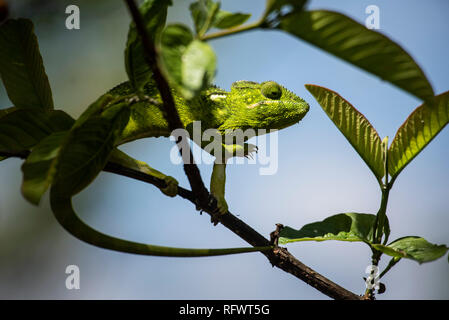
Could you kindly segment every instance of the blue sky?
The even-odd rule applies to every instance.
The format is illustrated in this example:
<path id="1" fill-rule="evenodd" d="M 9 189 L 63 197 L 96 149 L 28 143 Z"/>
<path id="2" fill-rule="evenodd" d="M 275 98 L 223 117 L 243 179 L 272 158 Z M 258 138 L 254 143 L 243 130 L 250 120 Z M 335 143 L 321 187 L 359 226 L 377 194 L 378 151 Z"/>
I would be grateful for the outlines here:
<path id="1" fill-rule="evenodd" d="M 279 131 L 279 168 L 276 175 L 260 176 L 257 165 L 229 166 L 226 197 L 231 211 L 267 237 L 279 222 L 297 228 L 336 213 L 347 212 L 376 213 L 380 200 L 378 186 L 370 171 L 303 86 L 308 83 L 324 86 L 338 92 L 366 116 L 382 136 L 394 137 L 396 130 L 420 101 L 407 93 L 287 34 L 277 31 L 254 31 L 210 42 L 219 57 L 216 84 L 226 89 L 236 80 L 277 81 L 308 101 L 312 108 L 301 124 Z M 322 294 L 295 278 L 271 266 L 263 256 L 257 253 L 242 255 L 191 259 L 147 257 L 111 252 L 82 243 L 65 232 L 53 219 L 46 196 L 38 209 L 27 203 L 20 194 L 20 160 L 3 161 L 0 166 L 0 298 L 211 299 L 327 299 Z M 64 7 L 78 1 L 60 1 L 61 8 L 49 19 L 40 18 L 35 22 L 41 50 L 57 107 L 77 116 L 101 94 L 127 77 L 122 63 L 129 18 L 120 1 L 107 1 L 85 10 L 81 4 L 81 31 L 67 31 L 64 27 Z M 152 186 L 104 173 L 74 200 L 75 207 L 85 221 L 101 231 L 126 239 L 157 244 L 187 247 L 229 247 L 247 245 L 222 226 L 213 227 L 206 215 L 200 216 L 190 204 L 179 198 L 167 198 Z M 366 19 L 365 7 L 375 3 L 380 9 L 380 31 L 389 36 L 409 52 L 423 69 L 437 94 L 449 90 L 449 45 L 447 41 L 449 26 L 447 1 L 361 1 L 357 0 L 333 1 L 312 0 L 309 9 L 325 8 L 339 11 L 362 23 Z M 449 131 L 447 127 L 400 175 L 391 193 L 388 210 L 393 239 L 408 235 L 419 235 L 434 243 L 449 243 L 449 190 Z M 344 287 L 357 293 L 364 292 L 364 270 L 370 262 L 370 250 L 365 244 L 332 242 L 288 244 L 288 248 L 298 259 Z M 435 262 L 420 265 L 412 261 L 401 261 L 384 279 L 388 289 L 381 299 L 449 299 L 449 265 L 446 257 Z M 169 153 L 173 145 L 168 139 L 147 139 L 126 145 L 122 149 L 169 175 L 175 176 L 183 187 L 188 185 L 181 166 L 170 164 Z M 264 1 L 226 0 L 222 6 L 226 10 L 252 13 L 254 18 L 262 13 Z M 70 291 L 65 288 L 65 266 L 77 264 L 81 272 L 81 290 Z M 191 24 L 187 9 L 189 1 L 176 1 L 176 6 L 170 9 L 169 20 Z M 200 169 L 205 182 L 210 180 L 211 166 L 201 164 Z M 11 106 L 0 84 L 0 107 Z M 384 257 L 382 267 L 389 260 Z"/>

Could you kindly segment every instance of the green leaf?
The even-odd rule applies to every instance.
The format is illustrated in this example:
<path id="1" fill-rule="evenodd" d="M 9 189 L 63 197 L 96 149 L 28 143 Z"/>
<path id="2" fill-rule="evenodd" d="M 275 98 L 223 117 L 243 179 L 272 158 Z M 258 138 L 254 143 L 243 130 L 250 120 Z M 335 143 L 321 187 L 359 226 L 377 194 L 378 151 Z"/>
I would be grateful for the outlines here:
<path id="1" fill-rule="evenodd" d="M 415 236 L 408 236 L 406 237 L 400 238 L 394 241 L 387 246 L 379 244 L 373 244 L 372 246 L 376 249 L 388 255 L 392 256 L 396 258 L 405 258 L 414 260 L 420 263 L 429 262 L 437 259 L 445 255 L 449 248 L 444 245 L 437 245 L 427 242 L 424 238 Z"/>
<path id="2" fill-rule="evenodd" d="M 128 121 L 129 117 L 129 110 L 127 104 L 121 103 L 107 109 L 107 110 L 100 115 L 94 115 L 87 119 L 82 120 L 82 124 L 75 123 L 59 153 L 58 165 L 55 180 L 60 186 L 60 193 L 69 196 L 76 194 L 92 182 L 105 165 L 109 156 L 115 145 L 116 140 Z"/>
<path id="3" fill-rule="evenodd" d="M 372 214 L 356 213 L 342 213 L 329 217 L 322 221 L 308 224 L 297 230 L 290 227 L 285 227 L 280 231 L 279 238 L 279 243 L 283 244 L 300 241 L 321 241 L 332 240 L 370 243 L 373 239 L 373 226 L 376 219 L 376 216 Z"/>
<path id="4" fill-rule="evenodd" d="M 394 178 L 415 158 L 449 122 L 449 91 L 435 96 L 433 104 L 425 103 L 414 110 L 398 130 L 388 151 L 389 159 L 388 168 L 390 175 Z"/>
<path id="5" fill-rule="evenodd" d="M 360 156 L 365 162 L 379 181 L 385 174 L 384 162 L 382 148 L 382 142 L 377 132 L 363 114 L 361 113 L 337 93 L 326 88 L 314 85 L 306 85 L 306 87 L 315 98 L 329 117 L 354 148 Z"/>
<path id="6" fill-rule="evenodd" d="M 217 14 L 214 25 L 214 27 L 221 29 L 226 29 L 236 27 L 244 23 L 250 18 L 251 14 L 237 13 L 232 13 L 227 11 L 221 10 L 217 13 Z"/>
<path id="7" fill-rule="evenodd" d="M 193 40 L 193 36 L 189 28 L 180 24 L 176 24 L 174 25 L 168 25 L 162 33 L 161 44 L 161 54 L 163 70 L 164 70 L 168 78 L 171 82 L 179 85 L 182 81 L 182 56 L 188 46 Z"/>
<path id="8" fill-rule="evenodd" d="M 9 113 L 10 113 L 14 111 L 18 109 L 15 107 L 9 107 L 11 108 L 1 109 L 0 110 L 0 118 L 1 118 Z M 8 156 L 0 156 L 0 162 L 8 158 Z"/>
<path id="9" fill-rule="evenodd" d="M 191 15 L 193 19 L 196 33 L 200 37 L 206 33 L 213 25 L 220 8 L 220 3 L 209 0 L 199 0 L 191 4 L 190 7 Z"/>
<path id="10" fill-rule="evenodd" d="M 0 26 L 0 74 L 6 89 L 9 98 L 16 107 L 23 108 L 34 108 L 48 110 L 53 109 L 53 105 L 52 94 L 48 79 L 44 69 L 42 58 L 39 51 L 38 41 L 34 33 L 34 28 L 32 22 L 26 19 L 19 19 L 15 20 L 9 20 Z"/>
<path id="11" fill-rule="evenodd" d="M 49 121 L 50 121 L 53 132 L 63 131 L 68 130 L 72 127 L 75 122 L 75 121 L 70 115 L 65 112 L 61 110 L 52 110 L 48 115 Z"/>
<path id="12" fill-rule="evenodd" d="M 129 29 L 127 42 L 125 52 L 125 68 L 131 83 L 135 90 L 140 90 L 146 82 L 148 82 L 152 75 L 152 71 L 145 58 L 145 55 L 142 44 L 134 23 L 131 23 Z M 145 23 L 146 29 L 152 41 L 156 41 L 156 39 L 162 30 L 165 24 L 167 13 L 167 7 L 172 4 L 170 0 L 157 1 L 155 0 L 147 0 L 140 6 L 140 12 Z"/>
<path id="13" fill-rule="evenodd" d="M 45 112 L 38 109 L 15 109 L 0 118 L 0 151 L 12 153 L 27 151 L 53 132 L 69 130 L 74 121 L 67 114 L 60 110 L 48 112 Z"/>
<path id="14" fill-rule="evenodd" d="M 76 122 L 69 116 L 61 111 L 54 111 L 50 114 L 46 113 L 49 127 L 34 141 L 25 150 L 32 147 L 32 151 L 22 166 L 23 176 L 22 192 L 25 198 L 32 203 L 37 205 L 45 192 L 54 181 L 59 181 L 60 192 L 70 196 L 88 185 L 102 169 L 110 153 L 127 122 L 129 117 L 129 109 L 127 103 L 115 103 L 113 95 L 105 94 L 89 106 Z M 26 111 L 26 116 L 31 116 L 31 109 L 26 110 L 20 109 L 22 115 Z"/>
<path id="15" fill-rule="evenodd" d="M 58 155 L 62 144 L 68 134 L 67 130 L 63 132 L 54 133 L 45 138 L 36 145 L 22 166 L 23 176 L 23 181 L 21 190 L 24 197 L 33 204 L 38 205 L 42 196 L 51 184 L 56 171 L 56 167 L 59 159 Z"/>
<path id="16" fill-rule="evenodd" d="M 163 67 L 170 81 L 186 99 L 191 99 L 212 82 L 215 74 L 216 62 L 216 58 L 212 48 L 206 43 L 198 40 L 194 40 L 190 31 L 187 27 L 178 24 L 169 26 L 163 31 L 162 38 L 162 59 Z"/>
<path id="17" fill-rule="evenodd" d="M 320 10 L 295 13 L 282 18 L 279 28 L 324 50 L 387 81 L 419 98 L 430 101 L 434 95 L 432 87 L 421 69 L 409 54 L 398 45 L 387 37 L 377 32 L 371 30 L 342 14 L 330 11 Z"/>

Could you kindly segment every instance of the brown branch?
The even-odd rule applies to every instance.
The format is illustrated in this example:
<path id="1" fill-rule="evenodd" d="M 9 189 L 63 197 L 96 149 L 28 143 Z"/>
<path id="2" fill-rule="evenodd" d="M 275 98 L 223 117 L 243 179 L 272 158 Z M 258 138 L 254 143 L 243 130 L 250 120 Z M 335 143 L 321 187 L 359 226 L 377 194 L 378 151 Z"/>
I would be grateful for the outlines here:
<path id="1" fill-rule="evenodd" d="M 328 279 L 302 263 L 298 260 L 284 248 L 277 247 L 272 251 L 260 252 L 267 257 L 271 264 L 291 274 L 315 288 L 324 294 L 334 299 L 341 300 L 361 300 L 362 297 L 349 291 Z M 254 247 L 258 246 L 262 247 L 274 245 L 270 241 L 244 222 L 228 211 L 226 214 L 219 216 L 219 220 L 224 226 Z M 113 173 L 154 185 L 159 188 L 166 187 L 165 181 L 139 171 L 112 162 L 108 162 L 102 171 Z M 182 187 L 178 187 L 177 195 L 197 205 L 197 199 L 193 192 Z M 0 151 L 0 156 L 15 157 L 24 159 L 29 155 L 29 151 L 24 151 L 16 153 Z M 201 209 L 214 217 L 215 208 L 209 204 Z"/>
<path id="2" fill-rule="evenodd" d="M 260 252 L 267 257 L 271 264 L 291 274 L 317 289 L 324 294 L 334 299 L 343 300 L 360 300 L 362 297 L 351 292 L 342 287 L 321 275 L 298 260 L 284 248 L 277 247 L 272 251 Z M 261 246 L 270 246 L 272 243 L 251 227 L 231 213 L 229 212 L 219 217 L 219 221 L 227 228 L 254 247 Z M 155 185 L 160 189 L 166 186 L 164 181 L 141 172 L 113 163 L 109 162 L 104 169 L 105 171 L 121 175 Z M 178 186 L 178 195 L 194 204 L 197 204 L 194 194 L 188 190 Z M 201 208 L 207 213 L 215 217 L 214 212 L 214 208 L 209 206 Z"/>

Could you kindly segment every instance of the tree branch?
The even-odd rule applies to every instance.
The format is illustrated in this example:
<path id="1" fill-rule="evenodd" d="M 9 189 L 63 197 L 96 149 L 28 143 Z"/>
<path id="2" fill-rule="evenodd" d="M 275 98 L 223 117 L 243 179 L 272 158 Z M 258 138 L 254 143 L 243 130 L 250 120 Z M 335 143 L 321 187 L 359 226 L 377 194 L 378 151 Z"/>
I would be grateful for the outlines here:
<path id="1" fill-rule="evenodd" d="M 260 252 L 267 257 L 271 264 L 291 274 L 315 288 L 324 294 L 334 299 L 341 300 L 361 300 L 362 297 L 351 292 L 342 287 L 321 275 L 298 260 L 284 248 L 277 247 L 272 251 Z M 272 243 L 251 227 L 230 212 L 219 217 L 220 222 L 227 228 L 244 240 L 253 246 L 270 246 Z M 166 187 L 165 182 L 162 180 L 138 171 L 113 163 L 109 162 L 103 170 L 155 185 L 159 188 Z M 178 195 L 194 204 L 197 203 L 193 192 L 178 186 Z M 214 208 L 209 206 L 201 208 L 206 212 L 214 217 Z"/>
<path id="2" fill-rule="evenodd" d="M 141 39 L 147 64 L 149 65 L 153 72 L 153 76 L 161 96 L 165 112 L 165 116 L 171 131 L 180 128 L 184 128 L 176 108 L 174 100 L 168 83 L 161 71 L 157 63 L 158 59 L 158 54 L 154 43 L 151 41 L 139 10 L 134 0 L 124 0 L 126 3 L 136 26 L 136 29 Z M 202 180 L 199 170 L 194 161 L 193 155 L 188 144 L 187 137 L 182 133 L 176 143 L 182 156 L 183 150 L 188 152 L 189 159 L 185 160 L 183 156 L 184 164 L 184 169 L 193 192 L 198 200 L 200 205 L 206 205 L 209 199 L 209 193 Z"/>
<path id="3" fill-rule="evenodd" d="M 284 248 L 276 246 L 272 251 L 260 252 L 267 257 L 271 264 L 297 277 L 326 295 L 334 299 L 342 299 L 361 300 L 361 297 L 343 288 L 316 272 L 299 261 Z M 182 123 L 176 109 L 173 97 L 168 83 L 157 64 L 157 52 L 154 44 L 150 41 L 138 8 L 133 0 L 125 0 L 142 41 L 146 59 L 151 68 L 162 99 L 167 121 L 171 130 L 183 127 Z M 214 206 L 209 203 L 209 193 L 202 180 L 198 168 L 194 162 L 192 154 L 189 151 L 189 162 L 184 164 L 184 169 L 193 191 L 178 187 L 178 195 L 188 200 L 196 205 L 200 204 L 201 209 L 216 219 Z M 267 246 L 274 245 L 269 240 L 231 213 L 227 213 L 218 217 L 218 221 L 252 246 Z M 108 162 L 103 170 L 155 185 L 159 188 L 165 187 L 164 181 L 138 171 L 114 163 Z M 29 150 L 18 153 L 0 152 L 0 156 L 26 158 L 29 154 Z M 176 143 L 182 155 L 182 150 L 190 150 L 186 137 L 181 137 Z"/>
<path id="4" fill-rule="evenodd" d="M 307 266 L 298 260 L 284 248 L 277 247 L 272 251 L 260 252 L 267 257 L 271 264 L 289 273 L 310 285 L 329 297 L 339 300 L 361 300 L 362 297 L 349 291 L 328 279 Z M 260 246 L 269 246 L 274 244 L 244 222 L 228 211 L 225 215 L 220 215 L 220 222 L 227 228 L 251 245 L 255 247 Z M 159 188 L 166 187 L 165 181 L 139 171 L 109 161 L 104 168 L 103 171 L 112 173 L 130 178 L 154 185 Z M 178 187 L 178 195 L 197 206 L 197 199 L 193 192 L 182 187 Z M 17 153 L 7 152 L 0 152 L 0 156 L 15 157 L 24 159 L 30 154 L 29 150 Z M 201 209 L 214 217 L 215 208 L 209 205 Z"/>
<path id="5" fill-rule="evenodd" d="M 167 121 L 171 130 L 183 127 L 182 123 L 178 114 L 170 88 L 157 63 L 158 59 L 158 54 L 155 46 L 149 37 L 139 10 L 134 0 L 124 0 L 128 7 L 143 45 L 144 52 L 146 60 L 153 72 L 155 81 L 161 96 L 165 108 Z M 325 278 L 303 264 L 292 256 L 286 249 L 280 248 L 276 248 L 274 251 L 262 252 L 270 261 L 273 266 L 275 265 L 283 270 L 292 274 L 321 291 L 323 293 L 335 299 L 360 299 L 360 297 Z M 205 187 L 191 152 L 189 152 L 190 160 L 188 163 L 184 163 L 184 169 L 192 189 L 194 197 L 188 196 L 188 199 L 196 204 L 199 203 L 202 210 L 210 214 L 213 219 L 217 219 L 215 212 L 216 208 L 212 208 L 209 203 L 209 193 Z M 218 221 L 253 246 L 266 246 L 272 244 L 256 231 L 229 212 L 218 217 Z M 182 155 L 182 150 L 189 150 L 186 137 L 181 137 L 177 144 Z M 187 190 L 179 188 L 180 192 L 187 198 Z"/>

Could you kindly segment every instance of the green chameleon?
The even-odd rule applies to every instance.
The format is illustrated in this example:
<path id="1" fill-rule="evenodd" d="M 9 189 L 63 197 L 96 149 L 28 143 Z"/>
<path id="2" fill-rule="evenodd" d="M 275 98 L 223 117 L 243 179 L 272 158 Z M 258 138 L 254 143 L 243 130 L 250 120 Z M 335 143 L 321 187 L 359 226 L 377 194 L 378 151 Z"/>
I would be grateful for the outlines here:
<path id="1" fill-rule="evenodd" d="M 194 137 L 195 122 L 200 121 L 202 133 L 209 128 L 220 138 L 214 145 L 214 137 L 206 141 L 193 141 L 216 158 L 214 164 L 210 186 L 211 193 L 217 202 L 217 209 L 220 214 L 226 214 L 228 207 L 225 198 L 226 162 L 229 158 L 239 156 L 247 157 L 257 151 L 257 147 L 246 142 L 250 137 L 260 133 L 257 129 L 282 129 L 299 122 L 309 110 L 309 105 L 302 99 L 282 86 L 272 81 L 259 83 L 248 81 L 237 81 L 232 84 L 230 92 L 212 86 L 204 90 L 194 99 L 187 101 L 174 90 L 172 92 L 180 118 L 190 137 Z M 244 252 L 261 250 L 256 248 L 202 249 L 186 249 L 162 247 L 136 243 L 111 237 L 95 230 L 83 223 L 77 216 L 72 207 L 71 197 L 63 194 L 58 186 L 53 186 L 51 190 L 51 205 L 57 219 L 68 231 L 80 239 L 97 246 L 114 250 L 141 254 L 183 256 L 195 256 Z M 144 88 L 142 94 L 136 96 L 129 82 L 122 83 L 107 93 L 108 97 L 127 97 L 135 102 L 130 106 L 130 117 L 128 123 L 120 134 L 116 145 L 147 137 L 167 137 L 172 134 L 165 119 L 161 99 L 155 84 L 151 80 Z M 167 187 L 160 189 L 165 195 L 176 196 L 178 183 L 173 177 L 167 176 L 144 163 L 134 159 L 115 148 L 108 161 L 143 171 L 147 174 L 165 181 Z M 254 129 L 253 134 L 239 138 L 237 134 L 239 130 Z M 114 104 L 106 103 L 102 107 L 104 113 L 113 108 Z M 114 100 L 110 98 L 104 101 Z"/>

